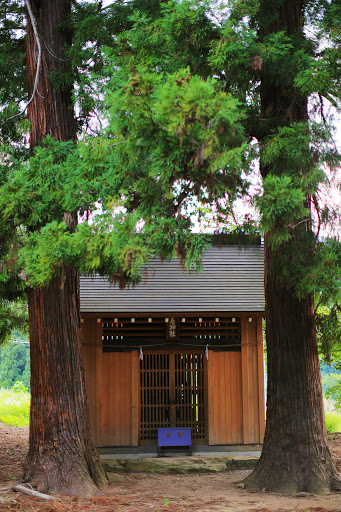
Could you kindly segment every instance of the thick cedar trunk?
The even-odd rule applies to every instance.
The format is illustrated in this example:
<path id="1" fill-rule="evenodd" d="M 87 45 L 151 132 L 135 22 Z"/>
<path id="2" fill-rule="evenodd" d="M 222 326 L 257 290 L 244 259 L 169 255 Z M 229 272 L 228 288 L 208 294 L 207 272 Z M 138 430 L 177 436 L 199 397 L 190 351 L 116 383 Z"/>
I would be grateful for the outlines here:
<path id="1" fill-rule="evenodd" d="M 71 0 L 29 0 L 35 20 L 41 46 L 41 58 L 38 87 L 28 108 L 28 118 L 31 124 L 30 145 L 31 149 L 48 134 L 59 140 L 76 140 L 76 126 L 72 104 L 72 86 L 71 72 L 69 62 L 64 53 L 65 46 L 71 44 L 72 36 L 70 26 Z M 29 15 L 28 15 L 26 52 L 28 97 L 31 98 L 34 90 L 38 57 L 38 47 Z M 59 83 L 57 87 L 53 86 L 50 79 L 51 71 L 54 75 L 54 80 Z M 56 73 L 63 73 L 65 77 L 61 75 L 56 79 Z"/>
<path id="2" fill-rule="evenodd" d="M 29 451 L 24 470 L 24 481 L 36 484 L 39 490 L 87 495 L 94 493 L 97 486 L 106 483 L 106 477 L 91 439 L 88 407 L 85 388 L 80 330 L 79 301 L 79 281 L 75 269 L 61 269 L 60 275 L 42 289 L 28 289 L 31 357 L 31 388 L 32 392 L 30 426 Z M 68 24 L 71 9 L 70 0 L 30 0 L 30 5 L 34 16 L 42 50 L 38 87 L 28 108 L 28 117 L 32 126 L 30 142 L 31 149 L 48 134 L 59 140 L 76 140 L 76 129 L 71 98 L 73 84 L 65 82 L 62 88 L 55 89 L 50 80 L 50 72 L 62 72 L 66 77 L 70 76 L 69 64 L 63 53 L 65 46 L 71 42 L 71 34 Z M 29 97 L 33 94 L 38 56 L 38 48 L 28 13 L 27 36 L 27 76 Z M 76 214 L 72 212 L 63 215 L 70 229 L 74 228 Z M 60 76 L 59 83 L 64 82 Z"/>
<path id="3" fill-rule="evenodd" d="M 278 268 L 274 251 L 268 247 L 266 251 L 266 268 L 265 272 L 267 361 L 268 373 L 267 414 L 265 438 L 261 457 L 254 471 L 246 480 L 247 487 L 263 489 L 291 494 L 303 491 L 319 494 L 329 492 L 331 488 L 339 486 L 336 473 L 326 442 L 326 433 L 324 423 L 322 391 L 315 329 L 313 296 L 309 296 L 301 300 L 297 299 L 292 289 L 286 287 L 278 275 Z"/>
<path id="4" fill-rule="evenodd" d="M 67 269 L 47 287 L 29 290 L 29 314 L 31 357 L 31 394 L 30 437 L 29 450 L 24 473 L 24 481 L 36 484 L 39 490 L 85 495 L 94 493 L 95 488 L 94 483 L 103 484 L 105 476 L 92 441 L 89 425 L 89 415 L 85 389 L 79 311 L 79 285 L 77 273 L 72 269 Z"/>
<path id="5" fill-rule="evenodd" d="M 295 267 L 295 256 L 290 261 L 284 255 L 295 254 L 295 246 L 309 257 L 309 249 L 299 248 L 303 230 L 310 231 L 309 221 L 305 225 L 301 224 L 293 231 L 291 240 L 276 250 L 266 240 L 265 267 L 266 329 L 268 374 L 267 411 L 265 438 L 261 457 L 255 469 L 245 481 L 247 487 L 294 494 L 298 492 L 327 493 L 333 488 L 340 489 L 340 483 L 327 446 L 324 420 L 322 390 L 315 327 L 313 295 L 299 300 L 291 284 L 280 277 L 283 265 Z M 289 93 L 287 86 L 278 85 L 281 81 L 278 76 L 275 83 L 273 70 L 268 74 L 264 68 L 261 80 L 261 106 L 262 116 L 265 120 L 264 137 L 280 126 L 307 121 L 307 98 L 292 89 Z M 260 17 L 264 16 L 259 32 L 260 38 L 270 33 L 282 30 L 294 38 L 295 44 L 304 43 L 304 36 L 302 30 L 304 1 L 284 0 L 278 8 L 278 17 L 267 25 L 265 20 L 275 5 L 267 0 L 261 3 Z M 263 179 L 271 171 L 271 167 L 262 167 Z"/>

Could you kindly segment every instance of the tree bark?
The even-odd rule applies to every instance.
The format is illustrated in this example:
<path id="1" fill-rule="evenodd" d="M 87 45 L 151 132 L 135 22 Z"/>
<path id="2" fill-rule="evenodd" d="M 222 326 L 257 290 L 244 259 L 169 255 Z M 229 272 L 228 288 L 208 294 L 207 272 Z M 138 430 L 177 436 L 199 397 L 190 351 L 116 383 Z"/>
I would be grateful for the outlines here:
<path id="1" fill-rule="evenodd" d="M 295 291 L 285 285 L 278 273 L 277 254 L 267 246 L 265 258 L 266 264 L 265 273 L 266 321 L 267 358 L 268 377 L 266 429 L 263 450 L 256 468 L 246 480 L 247 487 L 292 494 L 303 491 L 319 494 L 327 493 L 332 489 L 340 489 L 340 483 L 327 446 L 324 420 L 322 390 L 315 327 L 313 297 L 309 295 L 300 301 L 296 296 Z"/>
<path id="2" fill-rule="evenodd" d="M 268 376 L 266 429 L 262 453 L 255 469 L 245 480 L 247 488 L 264 489 L 291 494 L 303 491 L 319 494 L 327 493 L 332 489 L 341 489 L 341 484 L 327 447 L 323 403 L 314 314 L 314 299 L 311 295 L 299 299 L 294 286 L 282 277 L 283 264 L 294 269 L 296 262 L 295 255 L 300 251 L 300 265 L 304 264 L 305 250 L 300 243 L 303 231 L 310 232 L 310 220 L 293 230 L 291 240 L 276 250 L 265 240 L 265 284 L 267 356 Z M 265 121 L 263 131 L 264 138 L 280 127 L 295 122 L 308 122 L 307 99 L 292 87 L 281 85 L 281 76 L 275 78 L 273 69 L 269 74 L 265 68 L 261 74 L 261 116 Z M 296 45 L 304 44 L 303 24 L 304 0 L 284 0 L 278 4 L 278 11 L 274 15 L 274 3 L 266 0 L 261 2 L 259 39 L 273 32 L 284 31 L 294 39 Z M 271 165 L 260 169 L 264 179 L 271 170 Z M 310 197 L 306 198 L 306 205 L 310 205 Z M 306 250 L 307 262 L 309 255 L 310 247 Z M 291 260 L 284 255 L 292 254 Z M 287 170 L 284 162 L 283 173 Z M 259 145 L 262 151 L 262 140 Z M 270 24 L 265 21 L 271 19 Z"/>
<path id="3" fill-rule="evenodd" d="M 102 484 L 105 480 L 104 473 L 92 441 L 89 424 L 89 416 L 84 377 L 79 310 L 79 279 L 74 269 L 65 269 L 49 286 L 39 289 L 28 289 L 31 357 L 31 398 L 29 450 L 24 472 L 24 481 L 36 484 L 39 491 L 61 492 L 74 494 L 91 495 L 95 490 L 95 484 Z"/>
<path id="4" fill-rule="evenodd" d="M 31 18 L 28 12 L 26 53 L 28 98 L 32 100 L 28 107 L 28 118 L 31 124 L 30 143 L 31 149 L 48 134 L 59 140 L 76 140 L 76 126 L 72 101 L 72 77 L 70 63 L 64 53 L 65 47 L 71 45 L 72 41 L 71 18 L 71 0 L 30 0 L 29 4 L 35 21 L 39 40 L 38 44 L 33 28 Z M 37 66 L 38 62 L 40 66 L 37 88 L 35 88 Z M 53 85 L 51 81 L 51 72 L 54 80 L 58 85 Z M 41 47 L 41 58 L 39 63 L 39 43 Z"/>
<path id="5" fill-rule="evenodd" d="M 94 494 L 98 485 L 106 484 L 106 477 L 92 440 L 85 386 L 80 326 L 79 297 L 79 281 L 76 270 L 64 268 L 49 286 L 38 289 L 28 289 L 31 365 L 31 402 L 29 448 L 24 470 L 23 481 L 37 484 L 38 490 L 86 495 Z M 29 97 L 34 96 L 28 107 L 28 117 L 32 127 L 30 141 L 31 150 L 47 133 L 59 140 L 76 140 L 76 128 L 72 104 L 72 85 L 70 81 L 70 65 L 64 54 L 64 47 L 72 42 L 69 21 L 71 10 L 70 0 L 30 0 L 29 4 L 39 38 L 38 44 L 33 28 L 31 16 L 28 11 L 27 38 L 27 77 Z M 67 219 L 69 229 L 73 229 L 76 222 L 76 212 L 66 213 L 59 221 Z M 38 88 L 35 87 L 39 43 L 41 47 L 41 55 Z M 51 72 L 60 72 L 58 79 L 60 86 L 54 87 L 51 81 Z"/>

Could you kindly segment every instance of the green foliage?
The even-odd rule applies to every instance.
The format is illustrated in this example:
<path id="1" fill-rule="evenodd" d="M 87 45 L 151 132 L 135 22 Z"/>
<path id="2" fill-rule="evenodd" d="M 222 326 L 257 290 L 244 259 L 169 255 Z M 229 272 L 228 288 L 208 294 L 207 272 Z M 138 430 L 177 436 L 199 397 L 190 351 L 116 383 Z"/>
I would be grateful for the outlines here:
<path id="1" fill-rule="evenodd" d="M 316 282 L 315 278 L 315 288 L 318 293 L 318 303 L 320 303 L 338 309 L 338 304 L 337 302 L 340 297 L 341 287 L 341 243 L 337 240 L 331 239 L 327 239 L 317 244 L 317 250 L 320 263 L 316 277 L 320 276 L 321 280 Z"/>
<path id="2" fill-rule="evenodd" d="M 108 100 L 110 107 L 110 129 L 109 136 L 115 135 L 116 144 L 112 162 L 116 174 L 118 169 L 122 169 L 122 192 L 129 190 L 130 184 L 134 184 L 134 200 L 137 194 L 140 203 L 144 202 L 147 215 L 151 214 L 150 207 L 172 206 L 174 213 L 179 204 L 194 194 L 203 202 L 208 195 L 212 198 L 222 197 L 227 189 L 236 194 L 235 183 L 241 185 L 240 178 L 245 150 L 242 127 L 240 121 L 243 117 L 237 102 L 228 95 L 216 89 L 214 79 L 205 80 L 191 75 L 189 68 L 170 75 L 157 75 L 142 71 L 132 77 L 111 95 Z M 151 196 L 158 199 L 159 206 L 150 202 Z M 139 179 L 136 183 L 135 177 L 138 172 Z"/>
<path id="3" fill-rule="evenodd" d="M 319 348 L 324 360 L 328 363 L 330 363 L 334 360 L 339 360 L 341 355 L 341 347 L 340 343 L 341 337 L 341 317 L 340 308 L 337 303 L 335 303 L 329 307 L 325 305 L 319 305 L 316 311 L 316 323 Z"/>
<path id="4" fill-rule="evenodd" d="M 80 270 L 91 272 L 96 271 L 101 274 L 109 276 L 112 281 L 118 281 L 122 287 L 128 281 L 134 283 L 138 282 L 140 278 L 139 271 L 140 266 L 146 261 L 149 251 L 147 244 L 143 243 L 144 238 L 139 236 L 137 232 L 136 227 L 138 220 L 135 215 L 129 215 L 125 216 L 122 213 L 117 215 L 114 220 L 111 214 L 103 215 L 95 219 L 93 223 L 89 226 L 85 224 L 80 225 L 74 239 L 81 241 L 86 246 L 85 255 L 82 261 Z"/>
<path id="5" fill-rule="evenodd" d="M 338 397 L 337 387 L 341 382 L 341 375 L 340 371 L 339 364 L 335 363 L 336 362 L 331 363 L 327 363 L 323 361 L 320 361 L 321 374 L 322 386 L 323 395 L 327 398 L 331 399 L 335 401 Z M 329 391 L 334 387 L 335 391 Z"/>
<path id="6" fill-rule="evenodd" d="M 0 3 L 0 74 L 1 78 L 0 93 L 0 145 L 15 144 L 15 149 L 18 155 L 22 156 L 28 153 L 23 145 L 24 141 L 24 136 L 27 131 L 27 124 L 24 120 L 25 116 L 21 111 L 21 101 L 27 101 L 27 96 L 25 88 L 25 49 L 24 32 L 25 28 L 24 1 L 9 0 Z"/>
<path id="7" fill-rule="evenodd" d="M 22 427 L 29 425 L 30 413 L 30 394 L 22 391 L 5 390 L 0 388 L 0 421 L 11 426 Z"/>
<path id="8" fill-rule="evenodd" d="M 330 387 L 326 393 L 326 397 L 327 399 L 331 399 L 335 400 L 334 407 L 338 412 L 341 412 L 341 383 L 339 380 L 338 383 L 331 387 Z"/>
<path id="9" fill-rule="evenodd" d="M 332 373 L 322 378 L 322 382 L 323 392 L 326 395 L 328 395 L 328 398 L 335 400 L 337 399 L 337 391 L 336 386 L 340 383 L 341 379 L 341 375 L 336 373 Z M 332 387 L 335 391 L 334 392 L 330 392 L 330 391 Z"/>
<path id="10" fill-rule="evenodd" d="M 0 296 L 0 345 L 10 339 L 12 335 L 13 329 L 18 329 L 25 332 L 27 328 L 28 320 L 28 315 L 26 303 L 22 302 L 20 299 L 15 302 L 11 302 Z M 7 289 L 3 294 L 8 296 Z M 0 290 L 2 288 L 0 285 Z"/>
<path id="11" fill-rule="evenodd" d="M 339 156 L 333 145 L 330 121 L 321 103 L 323 96 L 337 105 L 340 89 L 335 44 L 339 39 L 339 10 L 335 2 L 325 3 L 318 17 L 312 4 L 307 5 L 307 15 L 316 28 L 309 33 L 293 34 L 275 30 L 277 10 L 257 0 L 229 2 L 228 9 L 210 2 L 193 0 L 161 2 L 136 0 L 128 3 L 118 1 L 103 9 L 100 1 L 74 4 L 72 21 L 75 32 L 72 47 L 67 50 L 73 69 L 68 76 L 50 75 L 56 89 L 63 89 L 65 81 L 75 81 L 74 95 L 78 103 L 79 125 L 88 129 L 79 142 L 58 142 L 48 137 L 37 146 L 28 163 L 17 150 L 20 137 L 7 138 L 1 149 L 0 166 L 0 257 L 4 270 L 4 299 L 12 303 L 22 294 L 23 284 L 18 278 L 23 269 L 26 283 L 35 286 L 45 285 L 66 266 L 75 266 L 80 272 L 98 272 L 122 283 L 138 281 L 138 268 L 150 255 L 159 254 L 165 259 L 179 253 L 186 268 L 200 268 L 200 254 L 207 241 L 192 237 L 193 219 L 189 213 L 217 212 L 217 218 L 228 222 L 236 199 L 248 197 L 253 158 L 260 153 L 264 190 L 255 198 L 262 215 L 261 228 L 283 259 L 277 263 L 283 279 L 287 279 L 300 296 L 314 292 L 336 294 L 337 257 L 330 247 L 322 250 L 315 237 L 306 235 L 302 226 L 309 217 L 311 207 L 318 204 L 319 187 L 325 181 L 324 168 L 338 166 Z M 19 70 L 23 33 L 15 31 L 23 24 L 22 2 L 8 2 L 1 8 L 7 21 L 0 28 L 0 64 L 6 60 L 6 39 L 17 46 L 13 65 L 19 72 L 4 93 L 20 102 L 25 85 Z M 260 83 L 266 75 L 266 88 L 285 87 L 287 104 L 263 115 L 260 110 Z M 296 122 L 291 106 L 306 102 L 308 93 L 315 96 L 314 112 L 322 119 Z M 255 231 L 255 221 L 248 219 L 243 229 Z M 319 214 L 322 223 L 331 219 L 325 210 Z M 322 47 L 319 43 L 324 30 L 327 38 Z M 83 222 L 76 227 L 76 216 Z"/>
<path id="12" fill-rule="evenodd" d="M 20 381 L 25 388 L 30 389 L 30 352 L 28 344 L 8 342 L 0 348 L 0 387 L 6 388 L 8 389 L 13 387 L 17 381 Z"/>
<path id="13" fill-rule="evenodd" d="M 189 249 L 189 235 L 191 227 L 191 219 L 187 213 L 194 201 L 198 204 L 210 204 L 227 196 L 229 208 L 235 199 L 245 193 L 249 183 L 241 177 L 248 174 L 252 151 L 246 147 L 243 125 L 245 115 L 239 102 L 222 90 L 217 80 L 211 78 L 212 72 L 208 63 L 203 57 L 218 34 L 218 29 L 209 19 L 211 8 L 206 3 L 184 2 L 170 2 L 162 6 L 159 18 L 154 20 L 137 10 L 131 18 L 132 28 L 122 33 L 107 51 L 108 66 L 107 70 L 106 105 L 109 116 L 108 138 L 113 141 L 109 159 L 111 174 L 110 181 L 118 183 L 118 201 L 123 195 L 128 212 L 135 210 L 145 221 L 143 229 L 152 248 L 163 257 L 169 257 L 174 251 L 183 252 L 185 247 L 191 256 L 185 257 L 186 266 L 189 258 L 194 266 L 199 266 L 192 257 L 199 252 Z"/>
<path id="14" fill-rule="evenodd" d="M 25 85 L 25 45 L 24 36 L 25 24 L 24 1 L 9 0 L 0 4 L 0 74 L 1 78 L 0 91 L 0 161 L 1 165 L 0 178 L 0 187 L 7 180 L 8 172 L 2 170 L 11 166 L 7 156 L 10 146 L 12 154 L 23 162 L 27 157 L 26 137 L 28 128 L 25 116 L 21 111 L 23 102 L 27 102 L 27 95 Z M 17 300 L 24 297 L 24 288 L 22 280 L 18 276 L 20 270 L 17 265 L 16 252 L 16 246 L 18 242 L 18 234 L 10 223 L 4 221 L 1 217 L 0 228 L 0 344 L 9 339 L 12 330 L 16 328 L 24 328 L 27 316 L 23 311 L 22 303 L 15 304 Z"/>
<path id="15" fill-rule="evenodd" d="M 339 432 L 341 432 L 341 415 L 337 413 L 333 412 L 326 412 L 325 415 L 325 419 L 326 429 L 328 433 Z"/>
<path id="16" fill-rule="evenodd" d="M 40 227 L 56 219 L 62 218 L 65 211 L 74 211 L 77 205 L 82 208 L 79 198 L 82 191 L 77 188 L 75 192 L 75 180 L 77 176 L 78 166 L 74 158 L 74 145 L 73 141 L 59 142 L 55 141 L 50 137 L 46 137 L 41 146 L 37 146 L 33 155 L 26 164 L 13 158 L 8 169 L 8 162 L 0 168 L 3 176 L 7 175 L 7 181 L 3 187 L 0 202 L 3 218 L 12 222 L 16 226 L 24 225 L 31 231 Z"/>
<path id="17" fill-rule="evenodd" d="M 25 387 L 21 381 L 16 381 L 12 387 L 11 389 L 16 392 L 22 392 L 26 393 L 28 390 L 29 389 Z"/>
<path id="18" fill-rule="evenodd" d="M 329 364 L 340 361 L 341 353 L 341 309 L 340 305 L 341 281 L 340 277 L 341 249 L 340 241 L 328 239 L 317 244 L 317 256 L 318 260 L 314 266 L 307 272 L 305 280 L 306 287 L 315 294 L 315 314 L 318 340 L 320 353 L 324 361 Z"/>
<path id="19" fill-rule="evenodd" d="M 283 127 L 279 127 L 276 135 L 268 137 L 264 145 L 261 157 L 261 165 L 266 166 L 271 165 L 271 174 L 282 174 L 284 170 L 297 184 L 302 186 L 302 192 L 309 194 L 314 193 L 318 184 L 324 179 L 324 174 L 321 169 L 314 169 L 314 165 L 320 156 L 317 152 L 313 152 L 310 145 L 316 142 L 320 143 L 327 142 L 330 134 L 316 123 L 309 124 L 307 123 L 295 123 Z M 315 178 L 315 183 L 312 179 Z"/>
<path id="20" fill-rule="evenodd" d="M 274 246 L 278 246 L 290 239 L 292 231 L 296 224 L 309 214 L 308 209 L 304 207 L 304 202 L 305 196 L 302 190 L 294 186 L 290 177 L 285 175 L 280 176 L 272 175 L 267 175 L 263 182 L 264 191 L 262 196 L 257 198 L 257 204 L 262 214 L 262 225 L 264 232 L 268 235 L 268 239 Z"/>
<path id="21" fill-rule="evenodd" d="M 159 12 L 148 10 L 148 3 L 139 2 L 139 7 L 132 12 L 128 19 L 131 27 L 124 31 L 108 46 L 112 47 L 109 55 L 116 60 L 119 65 L 129 62 L 136 67 L 138 63 L 149 66 L 157 73 L 159 71 L 172 73 L 189 66 L 191 71 L 202 77 L 211 76 L 211 69 L 207 62 L 208 55 L 212 41 L 219 39 L 219 30 L 209 17 L 214 15 L 214 5 L 207 1 L 198 2 L 194 0 L 186 0 L 182 2 L 172 0 L 166 3 L 160 2 L 159 7 Z M 134 8 L 137 2 L 130 4 Z"/>
<path id="22" fill-rule="evenodd" d="M 228 194 L 228 204 L 243 194 L 248 185 L 242 178 L 242 173 L 247 174 L 251 151 L 247 150 L 243 126 L 245 116 L 239 102 L 222 90 L 216 80 L 211 78 L 206 58 L 213 38 L 218 36 L 218 30 L 209 18 L 210 8 L 204 4 L 171 2 L 162 6 L 158 19 L 138 4 L 126 24 L 117 23 L 125 8 L 122 4 L 111 10 L 112 20 L 97 7 L 82 5 L 74 12 L 78 21 L 74 46 L 70 52 L 87 84 L 92 80 L 93 86 L 85 101 L 90 103 L 84 110 L 86 117 L 95 108 L 90 95 L 99 94 L 105 84 L 106 107 L 110 123 L 105 135 L 96 140 L 86 137 L 76 146 L 72 141 L 58 142 L 48 137 L 37 146 L 28 162 L 24 163 L 5 147 L 1 171 L 0 207 L 4 225 L 10 226 L 11 237 L 20 230 L 19 242 L 15 248 L 15 265 L 8 270 L 12 276 L 24 268 L 26 283 L 35 286 L 45 285 L 66 266 L 74 266 L 83 272 L 100 272 L 122 282 L 138 280 L 138 267 L 151 255 L 158 253 L 167 258 L 176 253 L 181 254 L 185 265 L 192 269 L 200 266 L 200 254 L 206 241 L 190 240 L 192 221 L 185 209 L 192 200 L 210 204 Z M 94 213 L 98 216 L 90 222 L 71 226 L 65 220 L 65 212 L 75 219 L 76 211 L 88 218 Z M 86 70 L 81 68 L 94 44 L 96 38 L 95 53 L 101 58 Z M 113 39 L 101 26 L 101 19 L 118 32 Z M 104 56 L 103 43 L 113 46 Z M 188 44 L 182 44 L 184 35 Z M 104 77 L 104 60 L 107 66 Z M 93 33 L 87 32 L 91 25 Z"/>

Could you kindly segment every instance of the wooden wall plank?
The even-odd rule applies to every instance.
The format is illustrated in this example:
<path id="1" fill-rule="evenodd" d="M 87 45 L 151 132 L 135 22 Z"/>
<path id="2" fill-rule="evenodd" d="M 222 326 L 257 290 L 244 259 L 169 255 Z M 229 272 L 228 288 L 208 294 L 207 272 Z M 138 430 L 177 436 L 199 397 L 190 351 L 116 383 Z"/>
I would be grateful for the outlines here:
<path id="1" fill-rule="evenodd" d="M 208 352 L 207 371 L 208 401 L 208 442 L 210 446 L 216 444 L 215 439 L 215 386 L 214 371 L 215 353 L 209 350 Z"/>
<path id="2" fill-rule="evenodd" d="M 213 352 L 215 372 L 214 375 L 214 389 L 215 409 L 214 407 L 215 415 L 214 419 L 215 429 L 215 444 L 221 444 L 221 428 L 220 430 L 221 422 L 221 396 L 224 396 L 224 392 L 221 388 L 220 373 L 220 364 L 219 353 Z M 216 390 L 220 390 L 219 394 Z"/>
<path id="3" fill-rule="evenodd" d="M 131 403 L 132 401 L 131 410 L 131 446 L 138 446 L 139 422 L 139 365 L 138 352 L 134 350 L 131 354 Z"/>
<path id="4" fill-rule="evenodd" d="M 209 357 L 212 361 L 211 365 L 214 369 L 213 380 L 209 373 L 210 384 L 209 385 L 210 390 L 209 395 L 209 406 L 211 410 L 212 398 L 213 394 L 214 410 L 214 414 L 210 409 L 209 414 L 209 430 L 210 434 L 209 441 L 210 444 L 231 444 L 243 442 L 242 429 L 242 405 L 241 366 L 241 354 L 237 352 L 212 352 Z M 211 430 L 211 422 L 214 421 L 214 441 L 212 441 Z"/>
<path id="5" fill-rule="evenodd" d="M 214 374 L 215 379 L 215 421 L 214 419 L 215 427 L 215 436 L 216 444 L 221 444 L 221 411 L 222 413 L 221 395 L 225 397 L 224 390 L 222 390 L 221 373 L 219 353 L 214 353 L 215 363 L 215 376 Z M 220 391 L 219 395 L 216 391 L 217 389 L 221 390 Z"/>
<path id="6" fill-rule="evenodd" d="M 237 431 L 236 433 L 237 419 L 236 415 L 237 413 L 236 393 L 237 377 L 237 373 L 238 369 L 236 365 L 236 357 L 237 352 L 232 352 L 230 355 L 230 375 L 231 373 L 230 382 L 230 393 L 231 399 L 230 397 L 231 409 L 231 424 L 230 429 L 231 433 L 230 438 L 230 444 L 236 444 Z"/>
<path id="7" fill-rule="evenodd" d="M 111 353 L 107 353 L 108 363 L 108 418 L 109 416 L 108 425 L 108 446 L 117 446 L 117 441 L 119 437 L 119 419 L 121 412 L 119 406 L 120 391 L 118 394 L 116 390 L 120 389 L 119 384 L 119 380 L 120 376 L 119 369 L 120 368 L 118 358 L 121 354 Z"/>
<path id="8" fill-rule="evenodd" d="M 94 317 L 87 317 L 82 319 L 81 327 L 82 331 L 83 352 L 86 388 L 89 406 L 90 423 L 93 436 L 96 446 L 102 446 L 102 369 L 101 365 L 102 361 L 101 338 L 101 326 Z"/>
<path id="9" fill-rule="evenodd" d="M 260 443 L 262 439 L 261 430 L 261 415 L 260 411 L 262 399 L 261 395 L 264 388 L 260 389 L 260 383 L 263 376 L 262 354 L 262 346 L 258 343 L 259 331 L 258 320 L 254 317 L 250 323 L 247 318 L 243 318 L 241 327 L 242 335 L 242 379 L 243 401 L 243 436 L 245 444 L 256 444 Z"/>
<path id="10" fill-rule="evenodd" d="M 229 363 L 229 375 L 228 392 L 229 398 L 228 398 L 230 405 L 230 421 L 228 427 L 228 444 L 233 444 L 233 439 L 235 435 L 236 421 L 235 414 L 234 416 L 233 411 L 239 407 L 241 407 L 241 403 L 237 404 L 235 401 L 235 392 L 234 392 L 236 384 L 236 376 L 238 368 L 235 367 L 235 357 L 236 353 L 230 352 L 228 357 Z"/>
<path id="11" fill-rule="evenodd" d="M 122 397 L 125 403 L 121 405 L 124 412 L 123 417 L 124 419 L 123 426 L 125 434 L 124 439 L 125 446 L 132 446 L 132 426 L 131 422 L 132 408 L 132 392 L 131 383 L 132 365 L 132 361 L 131 352 L 127 353 L 124 353 L 125 359 L 125 363 L 124 365 L 125 369 L 123 383 L 124 381 L 124 390 L 122 394 Z"/>
<path id="12" fill-rule="evenodd" d="M 218 388 L 220 390 L 220 394 L 215 393 L 215 418 L 216 436 L 216 443 L 222 444 L 222 429 L 224 429 L 225 418 L 223 412 L 226 402 L 221 400 L 221 396 L 225 396 L 224 381 L 222 377 L 222 373 L 220 353 L 214 353 L 215 361 L 215 392 Z"/>
<path id="13" fill-rule="evenodd" d="M 108 396 L 109 380 L 109 370 L 108 372 L 109 365 L 109 361 L 108 354 L 102 354 L 102 372 L 103 392 L 102 399 L 103 403 L 102 414 L 102 440 L 103 446 L 109 446 L 108 440 L 109 418 Z"/>
<path id="14" fill-rule="evenodd" d="M 242 357 L 241 352 L 235 354 L 237 372 L 236 373 L 236 400 L 237 408 L 235 429 L 236 427 L 237 436 L 236 443 L 243 443 L 243 414 L 242 405 L 243 401 L 242 392 Z"/>
<path id="15" fill-rule="evenodd" d="M 231 392 L 232 382 L 233 375 L 232 374 L 231 365 L 233 353 L 231 351 L 226 353 L 222 353 L 226 356 L 224 357 L 225 361 L 225 385 L 226 407 L 226 432 L 225 434 L 226 444 L 232 444 L 232 430 L 233 426 L 232 419 L 232 396 Z"/>
<path id="16" fill-rule="evenodd" d="M 95 384 L 96 394 L 96 405 L 95 409 L 96 421 L 96 435 L 95 442 L 96 446 L 103 446 L 102 432 L 103 424 L 102 420 L 103 400 L 103 391 L 102 368 L 102 364 L 103 360 L 102 353 L 102 324 L 96 318 L 96 352 L 95 356 L 96 366 L 96 380 Z"/>
<path id="17" fill-rule="evenodd" d="M 256 350 L 256 342 L 255 333 L 253 328 L 255 324 L 254 322 L 247 322 L 248 336 L 248 348 L 247 352 L 248 364 L 248 391 L 249 413 L 249 433 L 250 437 L 249 442 L 253 443 L 257 442 L 256 432 L 258 421 L 258 417 L 256 416 L 258 412 L 258 397 L 257 388 L 255 385 L 256 378 L 255 373 L 255 365 L 254 365 Z"/>
<path id="18" fill-rule="evenodd" d="M 251 443 L 250 422 L 250 385 L 249 380 L 250 374 L 249 363 L 249 359 L 248 318 L 241 318 L 241 343 L 242 365 L 242 394 L 243 398 L 242 402 L 243 420 L 243 441 L 245 445 Z"/>
<path id="19" fill-rule="evenodd" d="M 252 332 L 254 341 L 253 358 L 253 373 L 254 377 L 253 384 L 255 392 L 254 395 L 254 417 L 255 431 L 254 429 L 255 441 L 256 443 L 260 443 L 260 426 L 259 403 L 260 398 L 259 381 L 258 354 L 258 348 L 259 348 L 257 332 L 257 319 L 253 319 L 253 325 Z"/>
<path id="20" fill-rule="evenodd" d="M 122 445 L 126 445 L 125 433 L 124 429 L 125 415 L 125 402 L 124 404 L 125 396 L 125 369 L 126 371 L 124 353 L 113 354 L 115 357 L 115 375 L 113 375 L 114 386 L 113 387 L 113 392 L 115 395 L 116 400 L 115 400 L 113 409 L 115 408 L 114 414 L 115 418 L 115 436 L 114 445 L 117 446 Z"/>
<path id="21" fill-rule="evenodd" d="M 207 366 L 208 426 L 208 441 L 210 445 L 219 444 L 258 443 L 263 441 L 264 429 L 264 392 L 262 330 L 262 318 L 254 318 L 250 323 L 245 316 L 242 320 L 242 352 L 219 352 L 209 351 Z M 139 433 L 139 364 L 137 352 L 102 354 L 101 339 L 101 325 L 95 317 L 83 319 L 84 363 L 92 429 L 97 446 L 137 446 Z"/>
<path id="22" fill-rule="evenodd" d="M 102 353 L 102 321 L 94 316 L 82 318 L 82 331 L 83 351 L 86 386 L 89 404 L 90 420 L 94 439 L 96 446 L 129 446 L 138 444 L 138 362 L 137 351 L 134 357 L 134 376 L 132 380 L 132 369 L 133 353 Z M 133 440 L 133 431 L 132 424 L 133 418 L 135 427 Z M 132 413 L 132 402 L 133 396 L 135 405 Z"/>
<path id="23" fill-rule="evenodd" d="M 257 358 L 258 378 L 259 400 L 259 442 L 263 443 L 264 439 L 265 427 L 265 406 L 264 383 L 264 366 L 263 343 L 263 318 L 257 318 Z"/>
<path id="24" fill-rule="evenodd" d="M 220 406 L 217 410 L 219 413 L 219 421 L 216 421 L 217 429 L 217 437 L 220 441 L 219 444 L 226 444 L 226 387 L 225 364 L 224 352 L 217 352 L 216 355 L 218 362 L 218 376 L 217 383 L 221 391 L 221 395 L 225 398 L 222 400 L 220 400 Z"/>
<path id="25" fill-rule="evenodd" d="M 113 353 L 103 353 L 103 391 L 104 395 L 103 420 L 103 441 L 105 446 L 132 446 L 132 388 L 131 384 L 132 370 L 132 356 L 130 352 L 124 353 L 115 352 Z"/>
<path id="26" fill-rule="evenodd" d="M 229 389 L 230 380 L 229 369 L 229 361 L 230 357 L 225 356 L 229 353 L 220 352 L 221 366 L 221 378 L 222 386 L 225 398 L 224 403 L 224 414 L 223 429 L 221 438 L 224 444 L 228 444 L 228 438 L 229 434 L 228 429 L 228 419 L 229 413 L 228 409 L 230 392 Z"/>
<path id="27" fill-rule="evenodd" d="M 115 446 L 123 445 L 126 446 L 126 435 L 124 427 L 125 425 L 125 408 L 127 404 L 125 403 L 126 391 L 125 386 L 126 382 L 126 365 L 125 356 L 128 354 L 122 353 L 115 354 L 115 371 L 113 391 L 116 399 L 113 405 L 114 405 L 113 409 L 115 408 L 114 414 L 115 418 Z"/>

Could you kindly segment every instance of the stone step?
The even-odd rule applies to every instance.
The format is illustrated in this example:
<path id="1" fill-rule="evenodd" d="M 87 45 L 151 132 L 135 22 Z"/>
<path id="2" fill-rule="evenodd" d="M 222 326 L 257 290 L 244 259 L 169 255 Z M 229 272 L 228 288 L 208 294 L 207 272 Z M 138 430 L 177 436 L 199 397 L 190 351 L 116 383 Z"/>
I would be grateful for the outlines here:
<path id="1" fill-rule="evenodd" d="M 106 472 L 111 473 L 130 472 L 137 473 L 141 472 L 150 473 L 176 473 L 181 474 L 190 472 L 205 473 L 210 473 L 223 472 L 228 470 L 241 469 L 251 469 L 255 467 L 258 457 L 252 456 L 217 456 L 213 457 L 205 456 L 178 457 L 143 458 L 138 460 L 116 459 L 107 459 L 102 456 L 102 463 Z"/>

